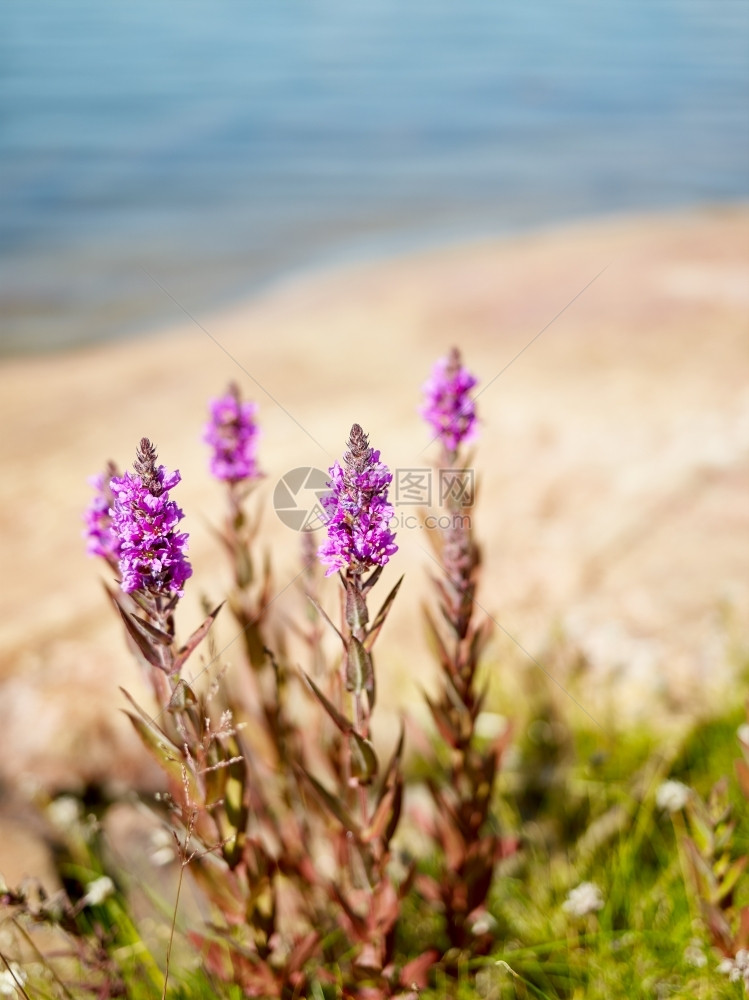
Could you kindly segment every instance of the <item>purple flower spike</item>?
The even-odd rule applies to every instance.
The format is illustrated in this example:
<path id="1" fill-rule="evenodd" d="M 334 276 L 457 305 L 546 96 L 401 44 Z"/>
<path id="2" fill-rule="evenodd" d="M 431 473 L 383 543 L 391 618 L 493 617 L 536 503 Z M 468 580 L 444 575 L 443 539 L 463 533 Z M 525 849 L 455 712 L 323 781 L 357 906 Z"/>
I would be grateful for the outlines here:
<path id="1" fill-rule="evenodd" d="M 328 567 L 326 577 L 341 569 L 349 569 L 358 576 L 376 566 L 384 566 L 397 550 L 394 533 L 389 527 L 394 511 L 387 495 L 392 476 L 387 466 L 379 461 L 380 453 L 369 446 L 367 435 L 358 424 L 353 424 L 342 466 L 337 462 L 329 469 L 331 493 L 321 499 L 326 516 L 328 539 L 317 551 L 321 562 Z"/>
<path id="2" fill-rule="evenodd" d="M 435 364 L 431 378 L 424 384 L 425 402 L 419 413 L 429 422 L 448 453 L 455 453 L 462 442 L 472 440 L 477 434 L 477 421 L 475 404 L 469 395 L 470 390 L 477 385 L 477 379 L 463 367 L 459 351 L 453 348 L 447 357 L 441 359 Z"/>
<path id="3" fill-rule="evenodd" d="M 99 556 L 111 563 L 116 563 L 119 558 L 119 540 L 112 530 L 110 511 L 113 503 L 113 497 L 109 481 L 118 473 L 115 465 L 110 462 L 104 472 L 90 478 L 89 483 L 95 489 L 95 494 L 84 514 L 85 529 L 84 536 L 87 540 L 87 553 L 92 556 Z"/>
<path id="4" fill-rule="evenodd" d="M 204 440 L 213 450 L 210 462 L 211 473 L 217 479 L 234 483 L 261 478 L 262 474 L 257 465 L 256 454 L 259 430 L 254 418 L 258 408 L 255 402 L 242 402 L 237 385 L 231 384 L 223 397 L 213 400 L 210 405 L 210 421 L 205 425 Z"/>
<path id="5" fill-rule="evenodd" d="M 193 573 L 185 554 L 188 535 L 176 531 L 184 512 L 169 497 L 169 490 L 182 480 L 178 471 L 170 473 L 162 465 L 156 466 L 156 449 L 147 438 L 143 438 L 137 451 L 133 474 L 128 472 L 121 477 L 113 477 L 110 484 L 114 499 L 111 511 L 112 529 L 119 543 L 119 566 L 122 590 L 127 593 L 142 591 L 155 595 L 182 596 L 185 582 Z"/>

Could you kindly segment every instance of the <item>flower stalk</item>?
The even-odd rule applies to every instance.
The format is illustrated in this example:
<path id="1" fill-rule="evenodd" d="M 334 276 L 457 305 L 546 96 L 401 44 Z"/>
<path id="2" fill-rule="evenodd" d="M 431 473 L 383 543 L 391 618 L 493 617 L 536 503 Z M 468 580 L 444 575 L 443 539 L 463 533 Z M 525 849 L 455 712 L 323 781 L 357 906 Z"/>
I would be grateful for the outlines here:
<path id="1" fill-rule="evenodd" d="M 310 676 L 306 677 L 310 689 L 341 736 L 342 756 L 338 770 L 340 785 L 336 793 L 329 792 L 306 768 L 303 773 L 337 828 L 340 856 L 347 858 L 347 877 L 337 879 L 329 890 L 339 907 L 350 937 L 359 947 L 355 964 L 359 974 L 380 979 L 392 956 L 394 929 L 400 909 L 400 900 L 410 881 L 396 888 L 387 874 L 390 842 L 400 817 L 403 787 L 400 765 L 403 749 L 403 735 L 381 778 L 378 758 L 371 740 L 371 723 L 377 695 L 372 649 L 395 599 L 401 580 L 393 588 L 375 617 L 370 618 L 368 596 L 397 547 L 390 523 L 393 513 L 387 494 L 393 476 L 359 424 L 353 424 L 342 463 L 335 462 L 330 471 L 330 494 L 321 501 L 327 517 L 327 539 L 317 552 L 329 575 L 337 571 L 341 584 L 342 621 L 337 629 L 319 605 L 315 605 L 338 635 L 342 646 L 342 659 L 333 702 Z"/>
<path id="2" fill-rule="evenodd" d="M 450 522 L 435 542 L 435 551 L 441 574 L 434 581 L 440 614 L 438 619 L 427 611 L 427 624 L 438 655 L 441 681 L 437 696 L 427 700 L 438 735 L 450 750 L 441 781 L 428 781 L 435 807 L 433 832 L 442 849 L 445 863 L 438 879 L 421 878 L 422 891 L 442 907 L 448 938 L 453 949 L 481 952 L 490 945 L 491 935 L 475 930 L 485 925 L 485 910 L 495 864 L 505 850 L 490 809 L 506 733 L 483 746 L 477 734 L 477 720 L 486 699 L 486 688 L 479 689 L 477 671 L 491 628 L 486 622 L 475 622 L 475 597 L 480 575 L 481 552 L 474 538 L 471 511 L 474 498 L 469 489 L 449 492 L 446 502 Z M 455 349 L 437 363 L 425 389 L 425 403 L 421 410 L 440 442 L 440 468 L 458 470 L 465 461 L 463 446 L 477 435 L 476 406 L 468 393 L 478 382 L 463 366 L 459 352 Z"/>
<path id="3" fill-rule="evenodd" d="M 264 475 L 259 466 L 257 455 L 260 429 L 256 420 L 258 404 L 242 399 L 237 383 L 230 383 L 224 395 L 211 401 L 209 408 L 209 419 L 204 428 L 203 439 L 210 449 L 209 465 L 211 473 L 225 488 L 227 511 L 219 537 L 229 558 L 234 578 L 234 586 L 228 600 L 230 610 L 241 629 L 249 661 L 255 670 L 260 670 L 267 662 L 265 638 L 263 634 L 263 620 L 272 584 L 268 559 L 264 561 L 259 584 L 252 552 L 257 537 L 258 523 L 248 516 L 246 502 L 251 492 Z"/>

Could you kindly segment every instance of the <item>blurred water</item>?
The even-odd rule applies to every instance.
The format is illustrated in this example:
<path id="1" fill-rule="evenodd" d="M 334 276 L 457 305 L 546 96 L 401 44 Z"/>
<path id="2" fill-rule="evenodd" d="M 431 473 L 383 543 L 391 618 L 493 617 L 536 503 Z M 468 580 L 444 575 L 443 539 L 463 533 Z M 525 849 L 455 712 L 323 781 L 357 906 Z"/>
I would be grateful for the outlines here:
<path id="1" fill-rule="evenodd" d="M 153 274 L 190 312 L 198 312 L 292 268 L 477 232 L 484 234 L 598 212 L 710 202 L 749 196 L 749 7 L 745 0 L 535 0 L 410 0 L 277 0 L 127 0 L 3 0 L 0 11 L 0 353 L 34 351 L 120 335 L 142 323 L 182 318 L 172 301 L 146 275 Z"/>

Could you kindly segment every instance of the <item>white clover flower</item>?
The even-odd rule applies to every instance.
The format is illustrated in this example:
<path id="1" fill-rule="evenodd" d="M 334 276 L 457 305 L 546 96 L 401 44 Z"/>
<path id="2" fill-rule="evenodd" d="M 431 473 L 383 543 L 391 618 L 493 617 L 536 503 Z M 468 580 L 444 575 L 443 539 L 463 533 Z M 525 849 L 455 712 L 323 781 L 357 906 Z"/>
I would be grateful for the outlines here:
<path id="1" fill-rule="evenodd" d="M 656 805 L 661 809 L 673 813 L 682 810 L 686 805 L 692 792 L 688 786 L 677 780 L 669 779 L 662 783 L 657 790 L 656 795 Z"/>
<path id="2" fill-rule="evenodd" d="M 115 887 L 113 881 L 107 876 L 102 876 L 88 884 L 86 893 L 82 901 L 82 906 L 89 906 L 98 905 L 115 892 Z"/>
<path id="3" fill-rule="evenodd" d="M 561 905 L 563 910 L 573 916 L 584 917 L 603 908 L 604 900 L 602 893 L 598 886 L 590 882 L 584 882 L 568 892 L 565 902 Z"/>
<path id="4" fill-rule="evenodd" d="M 11 962 L 9 968 L 0 971 L 0 996 L 5 997 L 20 997 L 22 988 L 28 977 L 24 970 L 14 962 Z"/>

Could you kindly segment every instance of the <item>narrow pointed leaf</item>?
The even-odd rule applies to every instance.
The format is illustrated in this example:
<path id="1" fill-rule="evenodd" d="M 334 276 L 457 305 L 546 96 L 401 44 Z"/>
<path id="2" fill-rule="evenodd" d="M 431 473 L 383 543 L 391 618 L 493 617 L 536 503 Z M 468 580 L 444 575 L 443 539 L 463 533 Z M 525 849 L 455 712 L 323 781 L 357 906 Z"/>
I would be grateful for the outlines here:
<path id="1" fill-rule="evenodd" d="M 137 648 L 150 665 L 160 669 L 166 671 L 162 658 L 152 640 L 140 626 L 144 623 L 141 619 L 123 609 L 115 599 L 115 606 L 122 619 L 128 634 L 135 644 Z"/>
<path id="2" fill-rule="evenodd" d="M 370 651 L 388 615 L 400 587 L 404 578 L 403 574 L 396 583 L 386 598 L 378 612 L 364 640 L 365 648 Z"/>
<path id="3" fill-rule="evenodd" d="M 362 591 L 365 593 L 373 587 L 379 579 L 384 567 L 379 565 L 362 584 Z"/>
<path id="4" fill-rule="evenodd" d="M 436 623 L 430 612 L 425 607 L 424 615 L 427 626 L 429 640 L 435 645 L 439 660 L 443 670 L 449 672 L 451 668 L 452 659 L 448 653 L 447 649 Z"/>
<path id="5" fill-rule="evenodd" d="M 410 990 L 420 991 L 427 989 L 429 977 L 429 970 L 438 960 L 441 954 L 435 949 L 430 949 L 404 965 L 400 972 L 399 979 L 401 985 Z"/>
<path id="6" fill-rule="evenodd" d="M 380 800 L 384 797 L 385 793 L 392 783 L 393 777 L 399 770 L 405 744 L 405 727 L 401 720 L 400 732 L 398 741 L 384 773 L 380 793 Z"/>
<path id="7" fill-rule="evenodd" d="M 424 698 L 429 708 L 438 731 L 443 740 L 451 747 L 455 747 L 459 741 L 459 734 L 455 729 L 450 719 L 444 710 L 442 705 L 432 700 L 428 694 L 424 693 Z"/>
<path id="8" fill-rule="evenodd" d="M 392 787 L 386 789 L 383 795 L 381 795 L 374 813 L 367 827 L 363 833 L 363 839 L 366 843 L 381 839 L 389 818 L 395 789 Z"/>
<path id="9" fill-rule="evenodd" d="M 171 645 L 174 637 L 168 633 L 157 627 L 147 620 L 143 619 L 136 615 L 128 613 L 120 604 L 118 600 L 115 601 L 122 612 L 129 615 L 129 619 L 135 627 L 142 631 L 143 635 L 149 639 L 160 645 L 167 646 Z"/>
<path id="10" fill-rule="evenodd" d="M 149 726 L 140 716 L 125 711 L 143 744 L 169 778 L 181 786 L 186 773 L 188 777 L 191 797 L 196 791 L 193 778 L 189 771 L 184 766 L 179 752 L 168 739 L 161 737 L 159 729 Z"/>
<path id="11" fill-rule="evenodd" d="M 293 973 L 301 969 L 308 960 L 313 955 L 320 937 L 319 931 L 311 931 L 302 938 L 296 941 L 292 949 L 287 962 L 287 973 Z"/>
<path id="12" fill-rule="evenodd" d="M 308 674 L 304 671 L 304 677 L 311 690 L 341 733 L 347 734 L 353 730 L 353 723 L 340 713 L 324 694 Z"/>
<path id="13" fill-rule="evenodd" d="M 403 796 L 403 779 L 401 773 L 395 775 L 395 781 L 392 807 L 389 820 L 383 836 L 383 843 L 387 849 L 398 825 L 401 813 Z"/>
<path id="14" fill-rule="evenodd" d="M 330 792 L 304 768 L 300 768 L 300 772 L 309 783 L 319 800 L 343 826 L 346 831 L 351 831 L 358 835 L 359 827 L 336 796 Z"/>
<path id="15" fill-rule="evenodd" d="M 746 856 L 742 856 L 735 861 L 728 870 L 722 880 L 712 901 L 716 904 L 727 898 L 734 888 L 739 878 L 746 868 L 749 858 Z"/>
<path id="16" fill-rule="evenodd" d="M 362 737 L 352 729 L 349 737 L 351 753 L 351 767 L 352 777 L 356 778 L 361 784 L 368 784 L 375 778 L 378 768 L 377 756 L 370 741 Z"/>
<path id="17" fill-rule="evenodd" d="M 171 673 L 177 673 L 208 632 L 222 607 L 224 601 L 215 608 L 192 634 L 184 645 L 180 648 L 175 657 L 171 669 Z"/>
<path id="18" fill-rule="evenodd" d="M 365 599 L 353 581 L 349 581 L 346 589 L 345 606 L 345 613 L 346 621 L 353 632 L 364 628 L 369 620 L 369 615 Z"/>
<path id="19" fill-rule="evenodd" d="M 379 794 L 377 807 L 364 837 L 367 841 L 378 840 L 387 847 L 399 821 L 402 804 L 403 784 L 400 765 L 404 747 L 405 731 L 402 722 L 400 736 L 383 777 Z"/>
<path id="20" fill-rule="evenodd" d="M 334 630 L 341 640 L 345 647 L 346 645 L 346 640 L 340 631 L 332 621 L 320 604 L 310 596 L 309 600 L 321 616 L 330 626 Z"/>
<path id="21" fill-rule="evenodd" d="M 744 759 L 737 759 L 735 762 L 736 775 L 742 792 L 745 798 L 749 801 L 749 767 Z"/>
<path id="22" fill-rule="evenodd" d="M 192 689 L 184 680 L 180 679 L 176 685 L 168 705 L 168 711 L 175 713 L 182 712 L 189 706 L 193 706 L 197 704 L 197 697 Z"/>
<path id="23" fill-rule="evenodd" d="M 120 691 L 136 712 L 141 719 L 164 741 L 170 744 L 177 753 L 177 748 L 171 741 L 165 732 L 158 725 L 155 720 L 143 710 L 129 693 L 129 692 L 120 686 Z"/>
<path id="24" fill-rule="evenodd" d="M 371 658 L 360 640 L 353 636 L 348 643 L 346 669 L 346 689 L 357 694 L 372 684 L 373 671 Z"/>
<path id="25" fill-rule="evenodd" d="M 376 697 L 376 681 L 374 668 L 370 655 L 369 662 L 369 670 L 365 677 L 365 690 L 366 690 L 369 703 L 369 712 L 371 713 L 375 707 Z"/>

